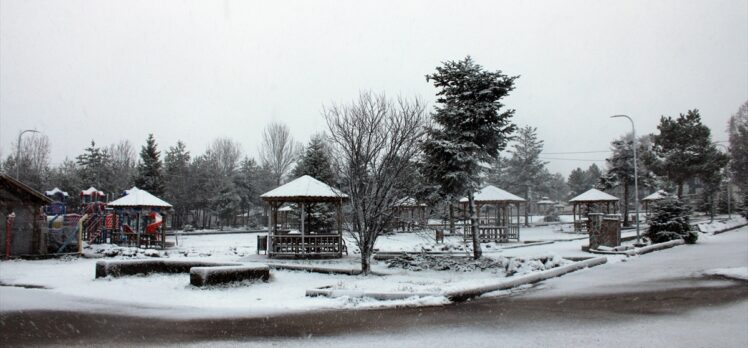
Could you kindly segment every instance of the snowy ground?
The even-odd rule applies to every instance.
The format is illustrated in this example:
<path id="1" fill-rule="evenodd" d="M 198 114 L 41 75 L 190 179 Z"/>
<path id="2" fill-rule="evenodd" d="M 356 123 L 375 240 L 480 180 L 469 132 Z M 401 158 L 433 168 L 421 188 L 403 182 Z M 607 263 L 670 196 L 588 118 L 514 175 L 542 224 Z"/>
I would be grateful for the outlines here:
<path id="1" fill-rule="evenodd" d="M 439 292 L 467 286 L 479 285 L 505 277 L 503 269 L 470 272 L 438 271 L 427 270 L 418 272 L 389 267 L 383 262 L 374 263 L 373 269 L 387 276 L 368 276 L 328 275 L 294 271 L 273 270 L 271 281 L 203 289 L 189 286 L 189 274 L 134 276 L 111 279 L 93 279 L 96 259 L 80 258 L 34 261 L 5 261 L 0 264 L 0 283 L 21 286 L 41 287 L 45 289 L 0 286 L 0 311 L 31 309 L 62 309 L 77 308 L 136 315 L 187 316 L 232 316 L 263 315 L 323 309 L 430 305 L 447 303 L 446 299 L 441 297 L 388 301 L 347 298 L 305 298 L 305 291 L 312 288 L 357 289 L 381 292 Z M 255 254 L 258 233 L 179 236 L 178 247 L 159 253 L 162 257 L 181 260 L 267 262 L 266 256 Z M 581 246 L 587 242 L 583 235 L 562 232 L 557 225 L 522 229 L 522 240 L 552 242 L 536 244 L 509 243 L 484 245 L 485 256 L 500 259 L 507 257 L 529 259 L 545 257 L 591 256 L 581 251 Z M 609 271 L 596 273 L 596 277 L 584 277 L 585 271 L 544 282 L 546 290 L 533 295 L 553 293 L 560 283 L 566 291 L 588 291 L 598 288 L 602 291 L 615 290 L 618 284 L 640 273 L 647 273 L 653 280 L 670 275 L 671 270 L 643 270 L 636 266 L 637 257 L 609 256 L 609 264 L 599 267 Z M 382 237 L 375 246 L 382 251 L 408 251 L 437 250 L 444 245 L 434 243 L 432 232 L 414 232 Z M 339 260 L 287 261 L 282 262 L 353 268 L 359 263 L 351 240 L 347 242 L 352 254 Z M 688 250 L 710 250 L 721 241 L 732 239 L 745 233 L 736 232 L 715 236 L 702 234 L 698 244 Z M 136 249 L 118 249 L 119 254 L 110 259 L 144 258 L 157 252 L 138 253 Z M 461 236 L 447 236 L 445 244 L 453 251 L 465 246 Z M 747 255 L 730 256 L 743 258 L 743 264 L 715 264 L 710 267 L 696 268 L 705 271 L 717 268 L 748 266 Z M 698 253 L 683 264 L 690 270 L 708 257 Z M 664 251 L 641 257 L 654 258 L 678 251 Z M 89 252 L 107 248 L 103 246 L 93 246 Z M 630 230 L 623 235 L 636 234 Z"/>

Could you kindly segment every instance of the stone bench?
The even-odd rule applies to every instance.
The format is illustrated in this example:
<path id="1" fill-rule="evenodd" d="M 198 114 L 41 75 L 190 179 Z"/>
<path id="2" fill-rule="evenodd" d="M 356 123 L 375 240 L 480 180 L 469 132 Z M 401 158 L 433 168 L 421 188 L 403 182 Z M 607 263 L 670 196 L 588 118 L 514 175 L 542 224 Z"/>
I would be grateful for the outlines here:
<path id="1" fill-rule="evenodd" d="M 224 284 L 233 282 L 237 282 L 247 280 L 255 280 L 260 279 L 266 282 L 270 276 L 269 266 L 265 265 L 241 265 L 239 266 L 227 266 L 205 267 L 194 267 L 190 269 L 190 281 L 191 285 L 199 287 Z"/>
<path id="2" fill-rule="evenodd" d="M 123 260 L 121 261 L 98 261 L 96 264 L 96 278 L 101 278 L 109 276 L 113 277 L 117 277 L 129 275 L 159 273 L 189 273 L 192 268 L 199 267 L 242 266 L 238 263 L 220 263 L 214 262 L 192 261 L 158 260 Z"/>

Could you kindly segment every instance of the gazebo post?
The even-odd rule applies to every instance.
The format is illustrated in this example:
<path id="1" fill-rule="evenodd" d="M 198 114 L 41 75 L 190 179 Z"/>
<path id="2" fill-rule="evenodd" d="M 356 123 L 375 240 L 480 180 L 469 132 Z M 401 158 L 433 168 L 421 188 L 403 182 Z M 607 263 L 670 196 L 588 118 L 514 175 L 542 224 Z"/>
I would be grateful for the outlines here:
<path id="1" fill-rule="evenodd" d="M 336 216 L 337 228 L 339 236 L 338 243 L 338 252 L 341 257 L 342 257 L 342 245 L 343 241 L 342 228 L 342 199 L 341 199 L 336 202 Z"/>
<path id="2" fill-rule="evenodd" d="M 305 241 L 305 226 L 304 222 L 305 208 L 304 202 L 300 202 L 300 215 L 301 213 L 300 219 L 301 239 L 301 244 L 302 254 L 306 254 Z"/>

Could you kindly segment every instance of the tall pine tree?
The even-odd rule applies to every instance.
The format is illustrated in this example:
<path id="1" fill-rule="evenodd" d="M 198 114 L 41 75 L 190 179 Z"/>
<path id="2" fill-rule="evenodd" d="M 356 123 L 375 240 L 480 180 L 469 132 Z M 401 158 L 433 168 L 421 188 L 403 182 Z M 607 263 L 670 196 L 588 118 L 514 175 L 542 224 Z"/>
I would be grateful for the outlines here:
<path id="1" fill-rule="evenodd" d="M 162 171 L 162 164 L 160 160 L 160 151 L 158 151 L 156 142 L 153 134 L 149 134 L 145 146 L 142 147 L 140 154 L 140 162 L 138 163 L 137 174 L 135 181 L 135 185 L 139 188 L 147 191 L 156 196 L 162 196 L 164 193 L 164 183 Z"/>
<path id="2" fill-rule="evenodd" d="M 499 157 L 499 152 L 505 148 L 510 136 L 516 128 L 510 121 L 515 111 L 511 109 L 505 109 L 501 99 L 507 96 L 514 88 L 514 82 L 519 76 L 508 76 L 499 71 L 487 71 L 468 56 L 464 60 L 444 62 L 442 66 L 436 68 L 436 73 L 427 76 L 427 81 L 432 81 L 437 89 L 437 105 L 432 116 L 435 126 L 427 129 L 428 138 L 423 145 L 426 169 L 423 171 L 430 177 L 429 181 L 438 182 L 442 191 L 453 196 L 467 195 L 469 202 L 469 208 L 473 241 L 474 258 L 479 258 L 482 254 L 477 231 L 477 219 L 474 198 L 474 193 L 480 188 L 481 180 L 485 170 L 484 164 L 490 163 Z"/>
<path id="3" fill-rule="evenodd" d="M 547 162 L 540 160 L 540 154 L 543 150 L 543 141 L 538 139 L 537 134 L 537 128 L 528 126 L 519 129 L 513 147 L 510 151 L 512 155 L 508 162 L 507 173 L 511 183 L 510 189 L 515 192 L 522 192 L 523 197 L 528 200 L 525 210 L 525 225 L 528 225 L 529 221 L 528 217 L 531 198 L 531 191 L 541 184 L 542 176 Z"/>

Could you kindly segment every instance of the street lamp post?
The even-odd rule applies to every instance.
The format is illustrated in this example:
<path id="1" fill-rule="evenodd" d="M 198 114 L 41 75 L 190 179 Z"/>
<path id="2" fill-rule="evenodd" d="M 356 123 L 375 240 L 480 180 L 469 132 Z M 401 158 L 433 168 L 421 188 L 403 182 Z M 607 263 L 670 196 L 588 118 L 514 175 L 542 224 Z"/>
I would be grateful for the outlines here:
<path id="1" fill-rule="evenodd" d="M 16 164 L 15 162 L 16 170 L 16 177 L 15 175 L 16 180 L 19 180 L 20 157 L 21 142 L 22 136 L 22 135 L 28 132 L 33 133 L 38 133 L 40 132 L 35 130 L 29 129 L 19 132 L 17 145 Z"/>
<path id="2" fill-rule="evenodd" d="M 637 140 L 634 122 L 629 116 L 625 115 L 615 115 L 610 118 L 617 118 L 622 117 L 626 118 L 631 122 L 632 128 L 633 140 L 634 172 L 635 198 L 636 224 L 636 244 L 640 244 L 640 218 L 638 184 L 638 173 L 637 164 L 638 160 L 637 153 Z"/>

